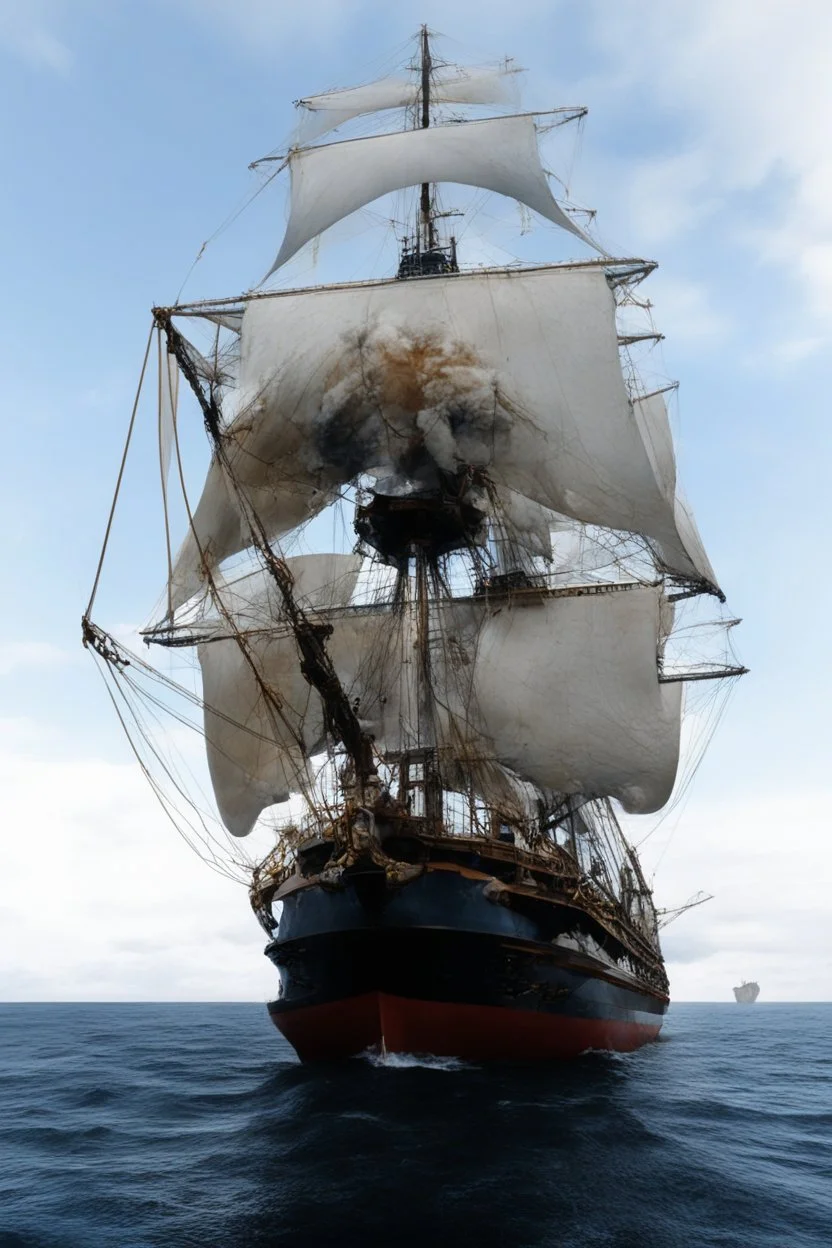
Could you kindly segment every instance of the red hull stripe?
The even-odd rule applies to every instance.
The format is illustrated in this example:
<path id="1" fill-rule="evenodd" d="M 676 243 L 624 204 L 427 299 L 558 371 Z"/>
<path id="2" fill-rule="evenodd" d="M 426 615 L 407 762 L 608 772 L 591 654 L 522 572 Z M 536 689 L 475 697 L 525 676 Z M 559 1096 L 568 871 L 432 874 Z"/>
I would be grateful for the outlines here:
<path id="1" fill-rule="evenodd" d="M 584 1018 L 486 1006 L 413 1000 L 383 993 L 370 993 L 336 1002 L 271 1013 L 272 1020 L 303 1060 L 324 1060 L 350 1056 L 383 1043 L 388 1052 L 420 1053 L 474 1060 L 518 1060 L 572 1058 L 590 1049 L 628 1052 L 658 1037 L 663 1020 L 647 1023 L 595 1018 Z"/>

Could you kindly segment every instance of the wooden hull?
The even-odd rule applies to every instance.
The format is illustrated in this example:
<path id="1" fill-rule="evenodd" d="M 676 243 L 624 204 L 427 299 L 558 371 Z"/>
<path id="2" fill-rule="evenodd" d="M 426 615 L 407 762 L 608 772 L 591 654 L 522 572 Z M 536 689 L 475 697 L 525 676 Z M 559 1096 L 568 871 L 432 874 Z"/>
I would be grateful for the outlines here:
<path id="1" fill-rule="evenodd" d="M 265 951 L 281 972 L 282 996 L 268 1006 L 272 1020 L 304 1061 L 349 1057 L 370 1048 L 478 1060 L 570 1059 L 589 1049 L 631 1051 L 658 1037 L 668 1002 L 666 995 L 638 979 L 632 970 L 567 946 L 559 937 L 580 928 L 581 914 L 572 906 L 545 905 L 528 917 L 490 900 L 480 881 L 458 873 L 435 870 L 397 890 L 369 890 L 357 879 L 334 891 L 315 883 L 286 898 L 277 939 Z"/>
<path id="2" fill-rule="evenodd" d="M 280 1002 L 269 1007 L 272 1020 L 303 1061 L 331 1060 L 352 1056 L 368 1050 L 453 1057 L 474 1061 L 502 1060 L 513 1061 L 571 1059 L 591 1050 L 630 1052 L 659 1037 L 661 1017 L 646 1022 L 613 1018 L 570 1017 L 502 1007 L 417 1000 L 376 992 L 325 1004 L 296 1009 L 280 1009 Z"/>

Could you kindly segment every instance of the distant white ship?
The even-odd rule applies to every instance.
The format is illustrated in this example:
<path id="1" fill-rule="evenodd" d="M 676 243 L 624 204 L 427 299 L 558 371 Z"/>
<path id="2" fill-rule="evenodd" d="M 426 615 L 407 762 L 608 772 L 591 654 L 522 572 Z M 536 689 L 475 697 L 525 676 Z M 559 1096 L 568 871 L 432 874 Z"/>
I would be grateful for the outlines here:
<path id="1" fill-rule="evenodd" d="M 743 981 L 741 985 L 733 988 L 736 1001 L 743 1004 L 752 1004 L 757 1000 L 760 990 L 759 984 L 754 981 Z"/>

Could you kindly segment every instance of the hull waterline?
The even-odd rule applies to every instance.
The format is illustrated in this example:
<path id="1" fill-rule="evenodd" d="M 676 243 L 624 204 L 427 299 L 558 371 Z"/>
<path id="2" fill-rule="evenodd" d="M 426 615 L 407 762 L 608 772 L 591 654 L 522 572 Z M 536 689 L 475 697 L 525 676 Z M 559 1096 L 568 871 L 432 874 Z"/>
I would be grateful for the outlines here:
<path id="1" fill-rule="evenodd" d="M 282 992 L 268 1007 L 272 1021 L 304 1061 L 350 1057 L 369 1048 L 477 1060 L 519 1060 L 573 1058 L 589 1049 L 629 1052 L 657 1038 L 668 1003 L 666 993 L 648 984 L 620 959 L 618 963 L 585 932 L 581 943 L 570 934 L 584 917 L 571 906 L 543 905 L 527 916 L 487 899 L 481 880 L 446 871 L 429 872 L 402 888 L 367 895 L 356 880 L 335 891 L 314 885 L 285 898 L 278 936 L 265 950 L 280 972 Z"/>
<path id="2" fill-rule="evenodd" d="M 423 1054 L 467 1060 L 492 1060 L 515 1061 L 572 1059 L 590 1050 L 631 1052 L 658 1038 L 662 1026 L 661 1017 L 651 1022 L 606 1018 L 569 1017 L 500 1007 L 409 999 L 387 993 L 375 992 L 321 1005 L 281 1010 L 279 1001 L 268 1006 L 272 1021 L 303 1061 L 332 1060 L 353 1056 L 370 1049 L 391 1053 Z"/>

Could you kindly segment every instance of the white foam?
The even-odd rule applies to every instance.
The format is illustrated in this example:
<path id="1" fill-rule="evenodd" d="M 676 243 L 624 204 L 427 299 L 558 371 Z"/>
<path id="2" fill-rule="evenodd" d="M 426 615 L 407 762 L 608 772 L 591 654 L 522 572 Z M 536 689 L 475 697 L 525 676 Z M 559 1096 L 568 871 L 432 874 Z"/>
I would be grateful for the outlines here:
<path id="1" fill-rule="evenodd" d="M 394 1069 L 401 1069 L 420 1068 L 443 1071 L 454 1071 L 471 1068 L 470 1064 L 460 1059 L 452 1057 L 441 1057 L 424 1054 L 399 1053 L 381 1052 L 375 1049 L 368 1049 L 359 1056 L 373 1066 Z"/>

